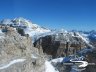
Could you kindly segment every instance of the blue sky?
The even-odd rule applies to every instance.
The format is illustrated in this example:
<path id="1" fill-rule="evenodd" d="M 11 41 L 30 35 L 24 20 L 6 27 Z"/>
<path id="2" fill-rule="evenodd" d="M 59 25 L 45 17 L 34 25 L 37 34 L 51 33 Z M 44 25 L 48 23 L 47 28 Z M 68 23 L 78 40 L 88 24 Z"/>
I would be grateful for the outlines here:
<path id="1" fill-rule="evenodd" d="M 0 0 L 0 19 L 8 18 L 23 17 L 27 19 L 30 19 L 32 22 L 48 28 L 54 29 L 58 29 L 63 28 L 69 30 L 75 29 L 78 30 L 96 30 L 96 0 Z"/>

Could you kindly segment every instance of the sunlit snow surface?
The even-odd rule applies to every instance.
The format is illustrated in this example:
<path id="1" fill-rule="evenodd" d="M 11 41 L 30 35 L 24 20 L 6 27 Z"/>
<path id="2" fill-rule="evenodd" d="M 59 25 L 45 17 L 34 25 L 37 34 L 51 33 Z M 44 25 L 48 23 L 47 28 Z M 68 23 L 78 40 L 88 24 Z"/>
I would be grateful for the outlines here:
<path id="1" fill-rule="evenodd" d="M 52 62 L 57 63 L 58 62 L 62 62 L 63 58 L 64 57 L 60 58 L 53 59 L 50 61 L 46 61 L 45 63 L 46 71 L 44 72 L 60 72 L 56 69 L 55 68 L 51 63 Z"/>
<path id="2" fill-rule="evenodd" d="M 88 38 L 83 36 L 79 33 L 77 32 L 78 37 L 77 35 L 77 37 L 81 38 L 89 47 L 94 48 L 89 42 Z"/>
<path id="3" fill-rule="evenodd" d="M 2 66 L 0 66 L 0 70 L 3 69 L 7 68 L 16 63 L 19 63 L 25 61 L 27 59 L 18 59 L 14 60 L 9 62 L 9 63 Z"/>
<path id="4" fill-rule="evenodd" d="M 0 38 L 4 38 L 4 32 L 3 34 L 2 30 L 0 30 Z"/>
<path id="5" fill-rule="evenodd" d="M 51 62 L 56 62 L 54 63 L 61 62 L 62 62 L 64 58 L 62 57 L 60 58 L 59 58 L 51 60 Z"/>
<path id="6" fill-rule="evenodd" d="M 51 62 L 47 61 L 46 60 L 45 65 L 46 71 L 44 72 L 60 72 L 56 70 L 55 67 L 52 66 Z"/>

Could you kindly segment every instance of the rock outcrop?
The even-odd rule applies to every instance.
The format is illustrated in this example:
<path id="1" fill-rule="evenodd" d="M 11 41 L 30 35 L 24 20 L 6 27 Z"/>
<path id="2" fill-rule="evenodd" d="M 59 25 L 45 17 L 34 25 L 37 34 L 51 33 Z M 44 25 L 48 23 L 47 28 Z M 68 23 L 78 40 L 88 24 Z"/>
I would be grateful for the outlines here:
<path id="1" fill-rule="evenodd" d="M 41 56 L 39 53 L 38 49 L 34 48 L 32 44 L 32 39 L 29 37 L 22 36 L 16 31 L 17 30 L 13 28 L 8 26 L 0 26 L 0 32 L 1 30 L 0 35 L 0 72 L 43 72 L 45 71 L 44 64 L 44 58 L 43 53 Z"/>
<path id="2" fill-rule="evenodd" d="M 54 58 L 59 57 L 63 57 L 69 55 L 74 54 L 78 51 L 79 51 L 83 48 L 87 47 L 86 43 L 85 42 L 82 38 L 78 37 L 76 33 L 75 32 L 73 37 L 72 34 L 66 33 L 67 34 L 59 33 L 58 34 L 48 35 L 44 37 L 39 38 L 38 40 L 34 42 L 34 47 L 38 48 L 39 49 L 43 49 L 43 52 L 49 54 L 47 55 L 52 55 L 53 57 Z"/>

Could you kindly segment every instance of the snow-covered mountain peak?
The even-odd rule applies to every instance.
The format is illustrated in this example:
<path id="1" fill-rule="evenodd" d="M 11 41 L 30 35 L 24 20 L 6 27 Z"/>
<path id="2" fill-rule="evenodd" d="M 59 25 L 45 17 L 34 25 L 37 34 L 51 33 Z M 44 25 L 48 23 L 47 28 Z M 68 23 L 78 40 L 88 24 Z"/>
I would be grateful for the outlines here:
<path id="1" fill-rule="evenodd" d="M 19 18 L 11 19 L 5 19 L 0 22 L 0 24 L 4 25 L 13 26 L 11 27 L 16 27 L 17 28 L 18 27 L 24 29 L 25 33 L 31 35 L 29 36 L 34 36 L 35 34 L 39 34 L 44 33 L 52 31 L 48 29 L 42 27 L 37 24 L 33 24 L 31 21 L 26 19 L 22 17 L 17 17 Z"/>
<path id="2" fill-rule="evenodd" d="M 45 30 L 49 30 L 47 29 L 42 27 L 37 24 L 32 23 L 31 21 L 21 17 L 17 18 L 16 17 L 13 21 L 17 24 L 26 26 L 35 30 L 37 29 L 38 31 L 38 28 L 42 30 L 42 29 Z"/>
<path id="3" fill-rule="evenodd" d="M 20 18 L 15 18 L 13 21 L 15 24 L 22 25 L 29 27 L 32 27 L 32 22 L 22 17 L 18 17 Z"/>

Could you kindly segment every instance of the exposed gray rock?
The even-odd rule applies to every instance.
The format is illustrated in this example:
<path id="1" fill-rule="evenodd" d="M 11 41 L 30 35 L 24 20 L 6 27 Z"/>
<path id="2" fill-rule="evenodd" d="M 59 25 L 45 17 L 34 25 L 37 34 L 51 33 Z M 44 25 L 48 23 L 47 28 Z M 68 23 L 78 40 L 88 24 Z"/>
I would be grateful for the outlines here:
<path id="1" fill-rule="evenodd" d="M 56 33 L 58 34 L 48 35 L 44 37 L 39 38 L 38 40 L 34 42 L 34 47 L 38 48 L 39 49 L 43 49 L 43 52 L 49 54 L 47 55 L 51 55 L 54 57 L 52 58 L 61 57 L 64 56 L 62 57 L 69 55 L 76 53 L 76 52 L 81 50 L 83 48 L 87 47 L 87 46 L 84 40 L 78 36 L 77 35 L 76 33 L 70 34 L 72 33 Z"/>
<path id="2" fill-rule="evenodd" d="M 13 28 L 9 27 L 6 27 L 7 28 L 7 32 L 5 32 L 2 34 L 3 38 L 0 38 L 0 72 L 44 72 L 45 70 L 44 62 L 45 62 L 43 54 L 41 56 L 39 53 L 38 49 L 33 47 L 32 43 L 32 39 L 29 37 L 22 36 L 16 32 Z M 18 62 L 18 59 L 25 59 L 25 61 L 14 63 L 14 60 L 17 60 Z M 0 29 L 4 29 L 5 27 L 1 27 Z"/>

